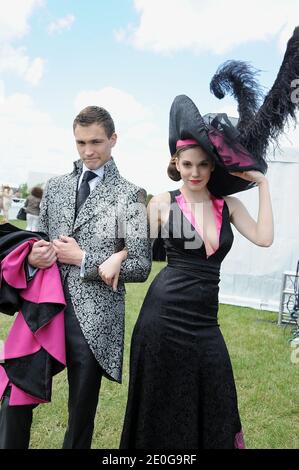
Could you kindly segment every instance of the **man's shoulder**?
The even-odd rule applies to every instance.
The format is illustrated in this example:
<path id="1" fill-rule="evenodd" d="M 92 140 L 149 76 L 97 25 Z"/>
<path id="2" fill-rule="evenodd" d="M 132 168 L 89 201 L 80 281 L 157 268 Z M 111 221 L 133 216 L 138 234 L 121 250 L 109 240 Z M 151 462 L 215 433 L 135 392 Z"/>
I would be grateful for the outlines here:
<path id="1" fill-rule="evenodd" d="M 147 194 L 145 189 L 133 183 L 122 176 L 120 175 L 119 179 L 119 183 L 120 183 L 118 188 L 121 193 L 125 193 L 124 192 L 129 195 L 132 194 L 132 195 L 143 194 L 146 196 L 146 194 Z"/>

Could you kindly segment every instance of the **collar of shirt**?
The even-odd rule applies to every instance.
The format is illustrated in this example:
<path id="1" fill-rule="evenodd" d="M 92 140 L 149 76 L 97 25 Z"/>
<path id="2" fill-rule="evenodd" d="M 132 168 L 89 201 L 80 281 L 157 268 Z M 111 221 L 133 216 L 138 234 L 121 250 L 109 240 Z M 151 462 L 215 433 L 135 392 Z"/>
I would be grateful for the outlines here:
<path id="1" fill-rule="evenodd" d="M 80 186 L 85 172 L 86 171 L 91 171 L 98 175 L 96 177 L 89 181 L 90 191 L 92 191 L 102 179 L 104 175 L 104 165 L 101 167 L 95 170 L 90 170 L 86 167 L 84 163 L 83 164 L 82 174 L 80 176 L 78 184 L 78 190 Z"/>

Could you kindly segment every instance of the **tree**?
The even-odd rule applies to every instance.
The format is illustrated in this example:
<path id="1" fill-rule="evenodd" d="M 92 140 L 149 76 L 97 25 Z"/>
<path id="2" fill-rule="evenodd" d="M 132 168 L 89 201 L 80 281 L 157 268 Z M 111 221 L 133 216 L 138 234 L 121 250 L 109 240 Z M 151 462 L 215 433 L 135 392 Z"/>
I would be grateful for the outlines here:
<path id="1" fill-rule="evenodd" d="M 21 198 L 22 198 L 26 199 L 29 194 L 28 184 L 26 183 L 24 183 L 19 186 L 19 190 Z"/>

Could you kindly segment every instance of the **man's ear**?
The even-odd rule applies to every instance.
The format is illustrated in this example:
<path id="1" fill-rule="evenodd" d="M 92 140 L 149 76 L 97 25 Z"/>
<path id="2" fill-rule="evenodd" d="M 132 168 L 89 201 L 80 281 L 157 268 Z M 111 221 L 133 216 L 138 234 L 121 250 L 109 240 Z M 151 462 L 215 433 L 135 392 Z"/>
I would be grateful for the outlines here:
<path id="1" fill-rule="evenodd" d="M 114 147 L 117 141 L 117 137 L 118 137 L 116 133 L 113 133 L 110 139 L 111 147 Z"/>

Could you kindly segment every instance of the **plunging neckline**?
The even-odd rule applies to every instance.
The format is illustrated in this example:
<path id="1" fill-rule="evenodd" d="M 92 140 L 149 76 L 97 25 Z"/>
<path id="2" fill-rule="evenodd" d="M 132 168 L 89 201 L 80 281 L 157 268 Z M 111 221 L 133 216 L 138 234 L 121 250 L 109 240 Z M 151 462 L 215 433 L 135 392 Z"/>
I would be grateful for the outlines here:
<path id="1" fill-rule="evenodd" d="M 182 192 L 178 190 L 179 194 L 175 198 L 178 205 L 183 214 L 186 218 L 191 224 L 198 234 L 203 241 L 203 245 L 205 249 L 207 258 L 208 258 L 217 252 L 220 246 L 220 237 L 223 219 L 224 198 L 217 198 L 211 194 L 212 207 L 214 218 L 216 225 L 218 241 L 218 245 L 216 249 L 214 249 L 209 242 L 204 239 L 201 229 L 198 224 L 192 211 L 190 205 L 193 203 L 188 203 L 185 198 Z"/>

